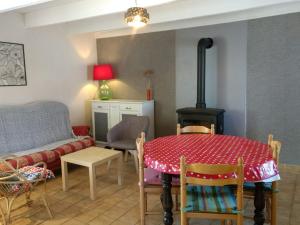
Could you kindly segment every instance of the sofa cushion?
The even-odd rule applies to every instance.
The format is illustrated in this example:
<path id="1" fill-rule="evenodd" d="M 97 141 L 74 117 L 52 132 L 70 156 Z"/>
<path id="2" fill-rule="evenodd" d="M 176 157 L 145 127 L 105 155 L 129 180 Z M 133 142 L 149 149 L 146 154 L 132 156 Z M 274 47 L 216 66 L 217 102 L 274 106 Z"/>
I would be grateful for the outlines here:
<path id="1" fill-rule="evenodd" d="M 45 101 L 15 106 L 0 106 L 0 154 L 11 153 L 36 148 L 54 142 L 67 139 L 72 138 L 72 131 L 69 119 L 69 112 L 67 106 L 62 103 Z"/>

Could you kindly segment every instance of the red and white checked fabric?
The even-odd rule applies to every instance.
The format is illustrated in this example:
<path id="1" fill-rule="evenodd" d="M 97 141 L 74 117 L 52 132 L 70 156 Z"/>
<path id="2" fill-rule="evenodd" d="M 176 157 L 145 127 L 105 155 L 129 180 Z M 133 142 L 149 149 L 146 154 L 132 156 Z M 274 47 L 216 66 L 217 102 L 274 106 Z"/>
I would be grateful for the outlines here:
<path id="1" fill-rule="evenodd" d="M 29 155 L 26 155 L 7 160 L 15 169 L 17 166 L 17 160 L 19 163 L 19 168 L 20 168 L 33 165 L 39 162 L 43 162 L 47 163 L 49 170 L 50 169 L 54 169 L 50 167 L 48 166 L 50 165 L 58 161 L 60 166 L 60 156 L 62 156 L 66 154 L 78 151 L 95 145 L 95 141 L 91 138 L 88 137 L 79 141 L 72 142 L 58 147 L 56 149 L 43 151 L 34 153 Z M 0 170 L 5 170 L 6 166 L 1 164 L 0 165 Z"/>
<path id="2" fill-rule="evenodd" d="M 272 152 L 269 146 L 260 142 L 241 137 L 223 135 L 197 134 L 189 134 L 187 135 L 178 135 L 162 137 L 155 139 L 144 144 L 144 159 L 147 166 L 161 172 L 172 174 L 180 174 L 180 157 L 185 156 L 187 163 L 224 164 L 237 164 L 238 157 L 242 157 L 244 162 L 244 173 L 245 181 L 254 182 L 263 181 L 279 175 L 278 169 L 272 157 Z M 227 175 L 219 175 L 211 176 L 196 174 L 190 174 L 192 176 L 210 179 L 227 178 Z"/>

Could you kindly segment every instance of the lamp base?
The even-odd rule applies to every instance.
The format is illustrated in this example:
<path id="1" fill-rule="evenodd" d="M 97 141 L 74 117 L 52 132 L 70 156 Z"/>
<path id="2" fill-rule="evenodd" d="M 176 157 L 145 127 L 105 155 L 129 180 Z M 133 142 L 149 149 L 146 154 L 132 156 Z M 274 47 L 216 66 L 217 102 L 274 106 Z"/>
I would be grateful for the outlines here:
<path id="1" fill-rule="evenodd" d="M 104 100 L 108 100 L 112 98 L 112 92 L 108 85 L 106 80 L 102 80 L 104 81 L 99 82 L 99 89 L 98 96 L 99 94 L 99 99 Z"/>

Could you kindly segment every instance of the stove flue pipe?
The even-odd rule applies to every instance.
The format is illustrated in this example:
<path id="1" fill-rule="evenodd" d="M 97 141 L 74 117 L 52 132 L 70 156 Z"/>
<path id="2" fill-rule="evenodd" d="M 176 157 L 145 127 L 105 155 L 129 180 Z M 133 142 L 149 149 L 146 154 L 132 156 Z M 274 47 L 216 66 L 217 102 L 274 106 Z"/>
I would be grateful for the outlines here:
<path id="1" fill-rule="evenodd" d="M 203 38 L 199 40 L 197 48 L 197 99 L 196 108 L 206 108 L 205 97 L 205 77 L 206 59 L 206 49 L 208 49 L 212 47 L 213 45 L 213 39 L 209 38 Z"/>

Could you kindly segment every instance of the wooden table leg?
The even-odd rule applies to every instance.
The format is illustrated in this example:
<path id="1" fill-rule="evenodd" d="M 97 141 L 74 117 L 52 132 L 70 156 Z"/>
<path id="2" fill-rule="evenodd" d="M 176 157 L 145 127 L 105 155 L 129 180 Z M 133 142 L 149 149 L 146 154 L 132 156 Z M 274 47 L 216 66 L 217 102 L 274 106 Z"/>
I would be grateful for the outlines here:
<path id="1" fill-rule="evenodd" d="M 255 209 L 254 214 L 254 224 L 257 225 L 263 225 L 265 221 L 264 211 L 265 205 L 265 200 L 264 183 L 262 182 L 258 182 L 256 183 L 255 184 L 255 194 L 254 203 Z"/>
<path id="2" fill-rule="evenodd" d="M 67 185 L 68 179 L 68 167 L 67 162 L 66 162 L 62 160 L 61 161 L 61 165 L 62 181 L 62 185 L 63 191 L 67 191 L 68 187 L 68 183 Z"/>
<path id="3" fill-rule="evenodd" d="M 164 224 L 167 225 L 172 225 L 173 223 L 173 216 L 172 212 L 173 204 L 171 191 L 172 185 L 172 174 L 162 173 L 162 177 L 161 182 L 162 182 L 163 192 L 161 196 L 161 201 L 163 206 L 164 212 Z"/>
<path id="4" fill-rule="evenodd" d="M 91 200 L 95 200 L 96 193 L 95 189 L 96 191 L 96 179 L 95 166 L 90 166 L 89 168 L 89 172 L 90 188 L 90 196 Z"/>
<path id="5" fill-rule="evenodd" d="M 123 157 L 122 153 L 121 153 L 119 158 L 118 159 L 118 170 L 117 168 L 118 172 L 117 172 L 118 174 L 118 185 L 122 185 L 122 171 Z"/>

